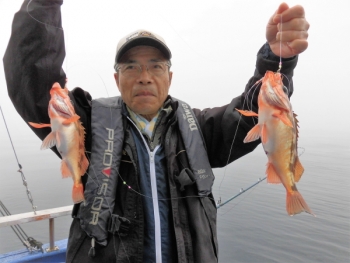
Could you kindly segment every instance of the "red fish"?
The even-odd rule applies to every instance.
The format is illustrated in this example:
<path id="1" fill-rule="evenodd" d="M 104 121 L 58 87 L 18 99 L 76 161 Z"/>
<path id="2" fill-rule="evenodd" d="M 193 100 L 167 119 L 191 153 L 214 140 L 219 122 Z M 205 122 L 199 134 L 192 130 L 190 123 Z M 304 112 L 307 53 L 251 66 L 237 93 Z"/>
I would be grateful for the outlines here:
<path id="1" fill-rule="evenodd" d="M 268 183 L 282 183 L 286 190 L 287 195 L 286 200 L 286 210 L 289 215 L 297 214 L 304 211 L 313 214 L 297 189 L 295 182 L 298 182 L 304 171 L 303 167 L 299 160 L 297 150 L 298 128 L 298 122 L 294 113 L 293 113 L 291 104 L 288 97 L 283 89 L 283 84 L 281 74 L 267 71 L 263 78 L 258 100 L 259 109 L 258 114 L 252 111 L 238 110 L 242 115 L 249 116 L 254 116 L 258 117 L 258 124 L 253 127 L 248 133 L 244 140 L 245 143 L 251 142 L 261 138 L 262 144 L 268 159 L 267 167 L 266 171 Z"/>
<path id="2" fill-rule="evenodd" d="M 51 98 L 49 102 L 48 111 L 50 119 L 50 124 L 41 124 L 29 122 L 30 125 L 37 128 L 51 127 L 51 133 L 47 135 L 42 144 L 41 149 L 46 149 L 55 146 L 62 157 L 61 168 L 62 177 L 72 177 L 74 183 L 72 193 L 72 198 L 74 203 L 79 203 L 84 201 L 83 185 L 81 178 L 85 173 L 89 165 L 89 163 L 85 155 L 85 149 L 84 145 L 85 133 L 84 128 L 79 120 L 81 118 L 76 114 L 68 95 L 68 90 L 66 87 L 62 89 L 59 83 L 55 83 L 50 91 Z"/>

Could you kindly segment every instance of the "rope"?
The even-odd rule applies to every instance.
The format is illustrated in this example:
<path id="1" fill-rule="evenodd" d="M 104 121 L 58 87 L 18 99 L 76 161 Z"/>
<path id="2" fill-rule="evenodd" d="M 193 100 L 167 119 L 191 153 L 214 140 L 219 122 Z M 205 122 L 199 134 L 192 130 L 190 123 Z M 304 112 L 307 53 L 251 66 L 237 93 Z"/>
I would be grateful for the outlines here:
<path id="1" fill-rule="evenodd" d="M 28 236 L 25 232 L 21 227 L 21 226 L 17 224 L 18 225 L 11 226 L 12 229 L 22 243 L 30 252 L 40 250 L 43 252 L 42 243 L 38 241 L 37 241 L 33 238 Z M 1 200 L 0 202 L 0 212 L 2 215 L 3 216 L 7 216 L 11 215 L 11 214 Z"/>
<path id="2" fill-rule="evenodd" d="M 14 153 L 16 158 L 19 169 L 18 171 L 21 175 L 23 183 L 23 184 L 26 188 L 26 192 L 28 199 L 30 202 L 32 206 L 32 208 L 34 212 L 35 215 L 36 213 L 36 208 L 38 207 L 34 206 L 34 204 L 33 199 L 30 191 L 28 187 L 28 184 L 23 172 L 22 173 L 22 168 L 21 164 L 20 164 L 16 153 L 15 148 L 12 141 L 8 127 L 2 110 L 1 106 L 0 104 L 0 109 L 5 125 L 12 147 Z"/>

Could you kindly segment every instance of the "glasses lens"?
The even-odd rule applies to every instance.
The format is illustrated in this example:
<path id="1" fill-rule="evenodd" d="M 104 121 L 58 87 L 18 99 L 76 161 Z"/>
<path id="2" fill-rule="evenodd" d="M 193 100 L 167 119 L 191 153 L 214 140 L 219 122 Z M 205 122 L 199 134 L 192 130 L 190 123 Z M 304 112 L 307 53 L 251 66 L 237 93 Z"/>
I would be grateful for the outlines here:
<path id="1" fill-rule="evenodd" d="M 147 64 L 148 70 L 151 74 L 152 74 L 156 76 L 160 76 L 161 75 L 165 72 L 166 68 L 166 63 L 162 62 L 150 62 Z"/>
<path id="2" fill-rule="evenodd" d="M 120 69 L 122 74 L 127 77 L 138 77 L 142 71 L 142 66 L 137 63 L 127 63 L 120 65 L 119 69 Z M 148 62 L 146 66 L 146 70 L 147 69 L 149 74 L 157 76 L 164 74 L 168 65 L 166 62 Z"/>
<path id="3" fill-rule="evenodd" d="M 126 63 L 121 65 L 120 68 L 122 74 L 128 77 L 135 77 L 139 75 L 140 69 L 139 69 L 140 67 L 141 66 L 136 63 Z"/>

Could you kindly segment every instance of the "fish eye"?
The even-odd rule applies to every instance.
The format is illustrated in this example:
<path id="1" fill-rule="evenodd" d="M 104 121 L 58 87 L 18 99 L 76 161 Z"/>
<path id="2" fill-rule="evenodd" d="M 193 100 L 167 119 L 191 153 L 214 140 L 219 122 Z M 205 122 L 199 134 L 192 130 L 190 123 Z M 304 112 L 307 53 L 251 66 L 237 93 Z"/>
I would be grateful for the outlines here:
<path id="1" fill-rule="evenodd" d="M 286 95 L 289 95 L 289 92 L 287 87 L 283 85 L 283 90 Z"/>

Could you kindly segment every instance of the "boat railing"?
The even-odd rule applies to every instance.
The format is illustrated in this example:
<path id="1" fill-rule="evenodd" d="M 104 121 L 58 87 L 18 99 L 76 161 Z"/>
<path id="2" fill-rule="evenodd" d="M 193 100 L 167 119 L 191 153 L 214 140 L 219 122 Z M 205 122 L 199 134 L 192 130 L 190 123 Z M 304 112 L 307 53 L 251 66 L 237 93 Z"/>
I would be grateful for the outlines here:
<path id="1" fill-rule="evenodd" d="M 54 219 L 63 216 L 70 215 L 74 205 L 70 205 L 66 206 L 49 209 L 43 210 L 39 210 L 35 212 L 30 212 L 18 214 L 11 215 L 0 217 L 0 227 L 12 226 L 30 222 L 39 221 L 49 219 L 49 241 L 50 239 L 49 248 L 45 250 L 48 252 L 54 251 L 59 249 L 55 246 L 54 239 L 55 241 L 54 234 Z"/>

